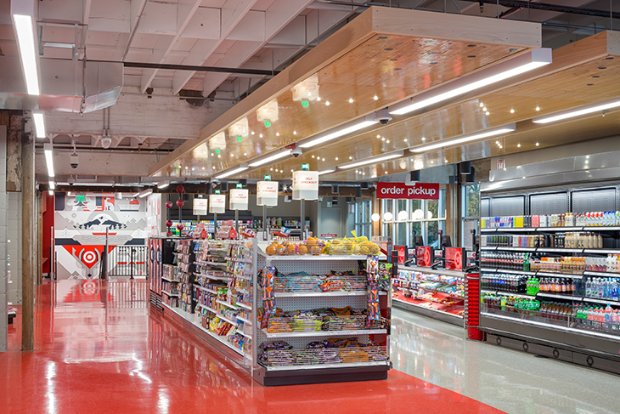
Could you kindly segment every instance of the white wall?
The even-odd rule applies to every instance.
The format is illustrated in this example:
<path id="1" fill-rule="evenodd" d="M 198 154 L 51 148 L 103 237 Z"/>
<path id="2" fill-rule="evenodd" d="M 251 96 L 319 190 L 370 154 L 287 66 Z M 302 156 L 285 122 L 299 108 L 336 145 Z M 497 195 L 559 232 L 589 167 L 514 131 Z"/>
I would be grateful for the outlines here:
<path id="1" fill-rule="evenodd" d="M 9 192 L 7 195 L 7 215 L 6 222 L 7 226 L 6 239 L 7 243 L 6 270 L 8 281 L 8 301 L 17 304 L 21 304 L 22 272 L 22 256 L 21 252 L 22 232 L 22 192 Z M 33 243 L 38 242 L 33 239 Z"/>

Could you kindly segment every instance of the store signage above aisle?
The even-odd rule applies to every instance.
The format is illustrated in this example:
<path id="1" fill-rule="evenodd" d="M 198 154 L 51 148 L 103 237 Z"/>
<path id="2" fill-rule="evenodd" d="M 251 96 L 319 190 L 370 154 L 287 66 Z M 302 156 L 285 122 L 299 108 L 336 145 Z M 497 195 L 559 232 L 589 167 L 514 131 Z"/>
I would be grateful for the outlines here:
<path id="1" fill-rule="evenodd" d="M 376 196 L 380 199 L 439 199 L 439 183 L 421 183 L 419 182 L 412 185 L 407 185 L 403 183 L 393 182 L 378 182 L 377 185 Z"/>
<path id="2" fill-rule="evenodd" d="M 248 189 L 231 189 L 229 196 L 229 208 L 232 210 L 248 210 L 249 200 L 249 193 Z"/>
<path id="3" fill-rule="evenodd" d="M 293 198 L 295 200 L 318 200 L 319 186 L 319 173 L 316 171 L 295 171 L 293 174 L 292 186 Z"/>
<path id="4" fill-rule="evenodd" d="M 225 213 L 226 199 L 225 195 L 219 194 L 209 194 L 209 213 L 220 214 Z"/>
<path id="5" fill-rule="evenodd" d="M 257 206 L 263 206 L 272 207 L 278 205 L 278 189 L 279 183 L 276 181 L 258 181 L 257 184 Z"/>
<path id="6" fill-rule="evenodd" d="M 208 199 L 204 198 L 195 198 L 193 201 L 193 214 L 196 215 L 207 215 L 208 213 Z"/>

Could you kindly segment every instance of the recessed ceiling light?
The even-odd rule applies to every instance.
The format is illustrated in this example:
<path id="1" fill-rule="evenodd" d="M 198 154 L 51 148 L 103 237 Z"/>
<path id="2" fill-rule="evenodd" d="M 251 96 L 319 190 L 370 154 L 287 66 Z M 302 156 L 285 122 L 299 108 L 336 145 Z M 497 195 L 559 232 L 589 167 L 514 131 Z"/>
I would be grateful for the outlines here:
<path id="1" fill-rule="evenodd" d="M 339 157 L 335 157 L 334 160 L 337 161 L 339 160 Z"/>
<path id="2" fill-rule="evenodd" d="M 253 131 L 251 131 L 251 135 L 255 135 L 255 132 Z"/>
<path id="3" fill-rule="evenodd" d="M 380 98 L 376 95 L 374 95 L 373 98 L 374 101 L 378 101 L 379 99 Z"/>
<path id="4" fill-rule="evenodd" d="M 461 77 L 413 97 L 411 100 L 395 106 L 390 112 L 393 115 L 401 115 L 409 113 L 446 101 L 473 91 L 525 73 L 551 63 L 552 59 L 552 53 L 550 48 L 542 48 L 536 49 L 501 63 L 489 66 L 489 68 L 478 71 L 465 76 Z"/>
<path id="5" fill-rule="evenodd" d="M 390 142 L 389 138 L 387 141 L 386 139 L 386 143 L 389 144 Z"/>
<path id="6" fill-rule="evenodd" d="M 505 126 L 488 130 L 473 134 L 436 142 L 431 144 L 415 147 L 410 149 L 411 152 L 418 153 L 424 152 L 436 149 L 443 148 L 469 142 L 479 140 L 493 136 L 495 136 L 512 132 L 516 130 L 516 124 L 510 124 Z"/>
<path id="7" fill-rule="evenodd" d="M 351 156 L 349 156 L 349 160 L 352 160 L 354 158 Z"/>
<path id="8" fill-rule="evenodd" d="M 479 107 L 481 108 L 485 107 L 485 105 L 482 101 L 479 103 Z"/>
<path id="9" fill-rule="evenodd" d="M 314 159 L 315 157 L 315 155 L 312 155 L 311 158 Z"/>
<path id="10" fill-rule="evenodd" d="M 423 142 L 427 141 L 426 140 L 426 137 L 422 137 L 421 140 Z"/>
<path id="11" fill-rule="evenodd" d="M 276 136 L 279 137 L 280 135 L 280 133 L 278 132 L 276 132 Z"/>
<path id="12" fill-rule="evenodd" d="M 352 104 L 353 102 L 354 104 L 354 100 L 351 96 L 348 100 L 348 103 Z"/>
<path id="13" fill-rule="evenodd" d="M 540 145 L 539 142 L 535 142 L 537 143 L 534 145 L 538 147 Z"/>
<path id="14" fill-rule="evenodd" d="M 384 138 L 383 136 L 381 139 L 382 142 L 385 142 L 386 140 L 385 136 Z"/>
<path id="15" fill-rule="evenodd" d="M 376 136 L 377 139 L 381 138 L 381 136 L 382 135 L 378 134 Z"/>
<path id="16" fill-rule="evenodd" d="M 407 140 L 409 139 L 405 138 L 404 137 L 403 142 L 407 143 L 409 141 Z"/>
<path id="17" fill-rule="evenodd" d="M 517 148 L 521 148 L 521 144 L 519 142 L 517 145 Z"/>
<path id="18" fill-rule="evenodd" d="M 297 131 L 295 129 L 293 132 L 293 135 L 297 135 Z"/>
<path id="19" fill-rule="evenodd" d="M 325 105 L 328 106 L 332 105 L 331 104 L 329 100 L 327 100 L 326 102 L 325 100 Z"/>
<path id="20" fill-rule="evenodd" d="M 533 123 L 550 123 L 572 118 L 593 114 L 598 112 L 602 112 L 613 109 L 620 108 L 620 100 L 617 99 L 613 101 L 575 108 L 540 118 L 533 119 Z"/>
<path id="21" fill-rule="evenodd" d="M 514 114 L 516 112 L 514 108 L 511 108 L 509 112 L 512 114 Z"/>
<path id="22" fill-rule="evenodd" d="M 484 113 L 488 116 L 491 114 L 489 113 L 491 112 L 487 111 Z"/>
<path id="23" fill-rule="evenodd" d="M 263 138 L 264 136 L 261 132 L 259 135 L 259 138 Z"/>
<path id="24" fill-rule="evenodd" d="M 535 108 L 535 111 L 538 112 L 541 110 L 540 106 L 537 105 Z"/>
<path id="25" fill-rule="evenodd" d="M 317 96 L 316 101 L 319 102 L 323 99 L 319 96 Z"/>
<path id="26" fill-rule="evenodd" d="M 322 161 L 325 162 L 326 160 L 326 158 L 322 158 Z"/>

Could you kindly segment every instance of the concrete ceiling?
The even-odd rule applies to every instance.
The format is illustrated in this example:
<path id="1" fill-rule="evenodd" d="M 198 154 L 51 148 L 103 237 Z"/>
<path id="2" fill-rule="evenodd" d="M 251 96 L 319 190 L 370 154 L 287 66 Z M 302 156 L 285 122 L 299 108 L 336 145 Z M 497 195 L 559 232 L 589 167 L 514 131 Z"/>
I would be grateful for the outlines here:
<path id="1" fill-rule="evenodd" d="M 610 0 L 564 0 L 520 1 L 390 0 L 369 2 L 358 0 L 155 0 L 40 0 L 38 4 L 41 59 L 92 60 L 145 64 L 181 65 L 270 70 L 282 69 L 360 12 L 369 4 L 531 21 L 543 23 L 543 41 L 545 46 L 556 47 L 602 30 L 620 26 L 620 21 L 604 17 L 619 10 L 610 10 Z M 147 152 L 167 152 L 189 139 L 197 138 L 201 129 L 268 79 L 266 75 L 219 73 L 200 71 L 125 67 L 122 90 L 117 104 L 110 109 L 110 134 L 113 138 L 112 149 Z M 104 151 L 100 143 L 104 125 L 102 111 L 87 114 L 46 113 L 48 134 L 60 146 L 69 146 L 74 138 L 78 147 Z M 18 56 L 10 16 L 10 0 L 0 0 L 0 56 Z M 83 165 L 75 173 L 90 174 L 89 165 Z M 45 165 L 38 165 L 36 170 L 45 172 Z M 193 97 L 181 99 L 179 95 L 187 96 L 189 90 Z M 131 175 L 131 169 L 122 168 L 125 174 Z M 136 177 L 142 173 L 142 167 L 136 170 Z M 142 162 L 153 162 L 151 155 Z"/>

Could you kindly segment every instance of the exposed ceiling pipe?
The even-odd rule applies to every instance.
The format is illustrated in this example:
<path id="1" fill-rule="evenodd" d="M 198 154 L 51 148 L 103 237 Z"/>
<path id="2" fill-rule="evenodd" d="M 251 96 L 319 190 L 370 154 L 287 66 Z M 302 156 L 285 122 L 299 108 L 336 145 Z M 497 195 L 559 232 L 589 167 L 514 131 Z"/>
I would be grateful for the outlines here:
<path id="1" fill-rule="evenodd" d="M 187 71 L 208 72 L 225 73 L 244 74 L 264 76 L 276 76 L 280 71 L 257 69 L 235 68 L 225 67 L 203 66 L 199 66 L 175 64 L 147 63 L 148 62 L 123 62 L 124 67 L 134 68 L 153 69 L 174 70 Z M 99 62 L 97 61 L 91 61 L 92 62 Z"/>
<path id="2" fill-rule="evenodd" d="M 611 11 L 600 10 L 587 8 L 566 6 L 555 4 L 533 2 L 524 0 L 463 0 L 473 3 L 497 5 L 509 8 L 519 8 L 540 10 L 579 15 L 607 18 L 620 19 L 620 13 Z"/>

